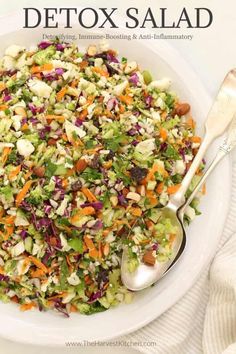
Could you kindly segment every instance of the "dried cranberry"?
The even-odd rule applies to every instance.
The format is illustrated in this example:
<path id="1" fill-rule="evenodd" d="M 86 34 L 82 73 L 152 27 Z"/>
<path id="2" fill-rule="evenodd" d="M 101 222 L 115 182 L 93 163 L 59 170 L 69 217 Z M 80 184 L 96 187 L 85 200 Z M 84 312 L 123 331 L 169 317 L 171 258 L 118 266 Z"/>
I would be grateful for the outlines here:
<path id="1" fill-rule="evenodd" d="M 105 64 L 107 68 L 107 70 L 111 76 L 116 75 L 114 74 L 119 74 L 119 72 L 109 64 L 107 63 Z"/>
<path id="2" fill-rule="evenodd" d="M 132 179 L 138 182 L 142 181 L 146 176 L 148 172 L 148 169 L 136 166 L 136 167 L 131 168 L 130 172 L 131 176 Z"/>
<path id="3" fill-rule="evenodd" d="M 89 165 L 91 168 L 98 169 L 99 167 L 99 156 L 97 153 L 91 161 L 90 161 Z"/>
<path id="4" fill-rule="evenodd" d="M 107 160 L 110 160 L 114 158 L 115 154 L 111 149 L 110 151 L 106 157 Z"/>
<path id="5" fill-rule="evenodd" d="M 82 187 L 82 182 L 79 180 L 75 182 L 71 185 L 71 189 L 74 193 L 75 192 L 79 191 Z"/>

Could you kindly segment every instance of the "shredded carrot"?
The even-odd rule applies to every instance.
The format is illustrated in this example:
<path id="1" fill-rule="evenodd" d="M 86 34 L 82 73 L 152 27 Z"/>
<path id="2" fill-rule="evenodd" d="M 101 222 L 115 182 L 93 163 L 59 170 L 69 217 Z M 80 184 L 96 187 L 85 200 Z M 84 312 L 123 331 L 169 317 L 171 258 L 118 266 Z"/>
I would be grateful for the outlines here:
<path id="1" fill-rule="evenodd" d="M 32 175 L 32 171 L 28 171 L 24 176 L 25 181 L 26 180 Z"/>
<path id="2" fill-rule="evenodd" d="M 164 142 L 165 141 L 167 140 L 168 134 L 167 130 L 164 128 L 160 128 L 160 136 Z"/>
<path id="3" fill-rule="evenodd" d="M 157 186 L 156 188 L 156 192 L 159 194 L 161 194 L 163 192 L 164 186 L 164 182 L 160 182 Z"/>
<path id="4" fill-rule="evenodd" d="M 8 106 L 6 105 L 0 105 L 0 111 L 2 111 L 8 109 Z"/>
<path id="5" fill-rule="evenodd" d="M 15 217 L 11 216 L 10 216 L 3 218 L 1 221 L 2 224 L 4 224 L 4 232 L 0 231 L 0 234 L 4 240 L 8 240 L 11 235 L 13 234 L 14 230 L 14 221 Z"/>
<path id="6" fill-rule="evenodd" d="M 83 120 L 87 117 L 88 113 L 88 111 L 89 110 L 85 109 L 80 113 L 79 117 L 82 121 Z"/>
<path id="7" fill-rule="evenodd" d="M 31 303 L 23 304 L 20 306 L 20 311 L 27 311 L 32 309 L 36 307 L 37 307 L 35 303 L 33 302 L 29 302 Z"/>
<path id="8" fill-rule="evenodd" d="M 86 234 L 84 237 L 85 246 L 86 245 L 89 251 L 89 256 L 93 258 L 97 258 L 99 257 L 99 253 L 97 249 L 96 249 L 94 244 L 92 240 L 93 239 L 90 239 Z"/>
<path id="9" fill-rule="evenodd" d="M 27 181 L 22 189 L 17 195 L 15 201 L 16 206 L 17 208 L 25 197 L 31 187 L 31 186 L 33 182 L 34 181 L 30 180 L 28 181 Z"/>
<path id="10" fill-rule="evenodd" d="M 120 225 L 124 226 L 125 225 L 129 228 L 131 228 L 129 223 L 126 219 L 122 219 L 120 220 L 116 220 L 114 221 L 114 225 Z"/>
<path id="11" fill-rule="evenodd" d="M 109 73 L 108 72 L 104 70 L 99 67 L 93 67 L 92 70 L 94 72 L 100 74 L 100 75 L 105 77 L 109 77 Z"/>
<path id="12" fill-rule="evenodd" d="M 15 216 L 11 215 L 6 216 L 4 219 L 1 220 L 4 221 L 5 224 L 12 224 L 14 222 L 15 218 Z"/>
<path id="13" fill-rule="evenodd" d="M 121 101 L 122 102 L 128 105 L 131 105 L 133 102 L 133 98 L 131 96 L 127 95 L 120 95 L 119 98 Z"/>
<path id="14" fill-rule="evenodd" d="M 21 170 L 21 165 L 19 165 L 10 172 L 8 177 L 10 181 L 14 179 L 16 176 L 17 178 L 17 176 Z"/>
<path id="15" fill-rule="evenodd" d="M 105 237 L 109 235 L 107 234 L 109 234 L 111 230 L 107 229 L 106 229 L 104 230 L 103 231 L 103 236 Z"/>
<path id="16" fill-rule="evenodd" d="M 109 118 L 112 118 L 113 116 L 112 112 L 107 109 L 105 109 L 103 113 L 103 114 Z"/>
<path id="17" fill-rule="evenodd" d="M 24 131 L 29 129 L 29 125 L 26 123 L 22 125 L 24 126 L 21 127 L 21 131 Z"/>
<path id="18" fill-rule="evenodd" d="M 161 113 L 161 118 L 164 119 L 166 118 L 168 114 L 167 111 L 165 111 Z"/>
<path id="19" fill-rule="evenodd" d="M 40 70 L 40 66 L 33 66 L 30 71 L 31 71 L 32 74 L 38 73 L 42 70 Z"/>
<path id="20" fill-rule="evenodd" d="M 34 74 L 39 73 L 45 71 L 49 71 L 53 70 L 53 65 L 50 63 L 46 63 L 40 66 L 33 66 L 31 69 L 31 73 Z"/>
<path id="21" fill-rule="evenodd" d="M 97 198 L 95 196 L 88 188 L 84 187 L 81 189 L 81 190 L 84 195 L 86 196 L 90 203 L 91 202 L 96 202 L 97 200 Z"/>
<path id="22" fill-rule="evenodd" d="M 201 137 L 197 136 L 193 136 L 191 139 L 192 142 L 195 143 L 201 143 Z"/>
<path id="23" fill-rule="evenodd" d="M 99 253 L 97 249 L 95 248 L 89 251 L 89 256 L 96 259 L 97 258 L 99 257 Z"/>
<path id="24" fill-rule="evenodd" d="M 170 234 L 169 237 L 169 242 L 172 244 L 176 238 L 176 234 Z"/>
<path id="25" fill-rule="evenodd" d="M 10 154 L 12 149 L 9 147 L 5 147 L 4 146 L 2 155 L 1 160 L 3 165 L 5 164 L 8 158 L 9 154 Z"/>
<path id="26" fill-rule="evenodd" d="M 66 255 L 66 259 L 70 272 L 72 272 L 74 267 L 73 266 L 71 262 L 70 263 L 69 255 Z"/>
<path id="27" fill-rule="evenodd" d="M 93 282 L 89 275 L 86 275 L 84 279 L 85 280 L 85 284 L 88 285 L 92 284 Z"/>
<path id="28" fill-rule="evenodd" d="M 82 172 L 86 169 L 88 165 L 86 161 L 86 160 L 81 158 L 81 159 L 78 160 L 75 165 L 75 170 L 78 172 Z"/>
<path id="29" fill-rule="evenodd" d="M 167 193 L 171 195 L 171 194 L 175 194 L 179 189 L 181 186 L 181 184 L 177 184 L 172 186 L 167 187 Z"/>
<path id="30" fill-rule="evenodd" d="M 146 181 L 147 182 L 151 180 L 155 180 L 155 173 L 158 172 L 164 177 L 167 177 L 168 175 L 168 173 L 161 165 L 154 163 L 152 167 L 149 171 L 148 174 L 145 179 Z"/>
<path id="31" fill-rule="evenodd" d="M 124 105 L 120 105 L 119 107 L 120 113 L 124 113 L 125 111 L 125 106 Z"/>
<path id="32" fill-rule="evenodd" d="M 11 300 L 11 301 L 15 303 L 19 303 L 19 300 L 17 296 L 15 295 L 9 299 Z"/>
<path id="33" fill-rule="evenodd" d="M 149 201 L 152 206 L 156 206 L 158 203 L 157 197 L 156 197 L 155 193 L 151 190 L 147 190 L 146 193 L 146 195 Z"/>
<path id="34" fill-rule="evenodd" d="M 75 79 L 75 81 L 74 79 L 70 85 L 70 87 L 75 88 L 78 84 L 78 80 Z"/>
<path id="35" fill-rule="evenodd" d="M 53 300 L 58 298 L 62 298 L 66 296 L 67 296 L 68 293 L 64 291 L 60 293 L 61 294 L 54 295 L 50 297 L 49 297 L 46 299 L 50 301 L 51 300 Z"/>
<path id="36" fill-rule="evenodd" d="M 68 186 L 68 180 L 69 179 L 65 178 L 62 180 L 62 186 L 65 190 Z"/>
<path id="37" fill-rule="evenodd" d="M 103 164 L 104 169 L 105 168 L 106 169 L 110 169 L 111 168 L 113 163 L 112 160 L 110 160 L 108 161 Z"/>
<path id="38" fill-rule="evenodd" d="M 86 234 L 84 237 L 84 241 L 89 250 L 91 250 L 95 248 L 95 246 L 92 239 L 87 236 Z"/>
<path id="39" fill-rule="evenodd" d="M 36 267 L 40 269 L 45 273 L 49 272 L 48 271 L 47 267 L 43 264 L 40 260 L 33 256 L 30 256 L 28 257 Z"/>
<path id="40" fill-rule="evenodd" d="M 150 219 L 146 219 L 148 220 L 145 220 L 146 225 L 148 228 L 149 229 L 153 229 L 154 225 L 154 224 Z"/>
<path id="41" fill-rule="evenodd" d="M 6 87 L 6 84 L 4 82 L 0 82 L 0 92 L 4 91 Z"/>
<path id="42" fill-rule="evenodd" d="M 67 89 L 68 88 L 64 87 L 56 94 L 56 97 L 57 101 L 61 101 L 66 94 L 67 93 Z"/>
<path id="43" fill-rule="evenodd" d="M 42 79 L 41 73 L 38 73 L 34 74 L 34 76 L 35 77 L 39 80 L 43 80 Z"/>
<path id="44" fill-rule="evenodd" d="M 70 308 L 70 312 L 73 313 L 78 312 L 78 309 L 75 305 L 71 304 Z"/>
<path id="45" fill-rule="evenodd" d="M 85 149 L 83 152 L 86 154 L 91 154 L 89 155 L 94 154 L 95 154 L 95 153 L 103 148 L 102 146 L 97 146 L 96 148 L 90 149 Z"/>
<path id="46" fill-rule="evenodd" d="M 79 65 L 80 69 L 83 69 L 81 70 L 85 69 L 88 65 L 88 61 L 82 61 Z"/>
<path id="47" fill-rule="evenodd" d="M 63 123 L 65 121 L 65 117 L 62 115 L 55 115 L 51 114 L 53 115 L 47 115 L 45 116 L 46 120 L 50 121 L 51 122 L 52 120 L 56 120 L 60 122 L 61 123 Z"/>
<path id="48" fill-rule="evenodd" d="M 195 122 L 192 117 L 189 117 L 186 122 L 187 126 L 188 126 L 193 129 L 194 129 L 196 124 L 195 123 Z"/>
<path id="49" fill-rule="evenodd" d="M 91 206 L 87 206 L 89 207 L 84 207 L 80 212 L 80 214 L 85 216 L 86 215 L 94 215 L 96 213 L 94 208 Z"/>
<path id="50" fill-rule="evenodd" d="M 102 257 L 102 244 L 100 240 L 98 243 L 98 258 L 101 259 Z"/>
<path id="51" fill-rule="evenodd" d="M 41 278 L 45 276 L 45 272 L 41 269 L 35 269 L 37 270 L 32 270 L 30 273 L 30 274 L 32 278 Z"/>
<path id="52" fill-rule="evenodd" d="M 129 209 L 130 213 L 134 216 L 136 216 L 140 217 L 142 215 L 142 211 L 141 208 L 137 207 L 132 207 Z"/>
<path id="53" fill-rule="evenodd" d="M 75 171 L 75 169 L 73 168 L 70 169 L 69 168 L 66 174 L 66 177 L 69 177 L 73 175 Z"/>

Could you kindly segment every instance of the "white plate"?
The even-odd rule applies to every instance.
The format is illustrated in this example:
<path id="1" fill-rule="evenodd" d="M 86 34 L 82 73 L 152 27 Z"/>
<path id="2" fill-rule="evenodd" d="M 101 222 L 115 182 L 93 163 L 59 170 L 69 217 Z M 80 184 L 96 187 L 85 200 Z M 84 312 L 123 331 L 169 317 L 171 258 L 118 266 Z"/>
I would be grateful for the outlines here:
<path id="1" fill-rule="evenodd" d="M 122 305 L 108 311 L 91 316 L 72 315 L 69 320 L 50 312 L 44 313 L 33 311 L 23 313 L 14 305 L 0 303 L 1 320 L 0 325 L 0 335 L 11 340 L 40 345 L 63 345 L 68 341 L 99 340 L 106 340 L 129 333 L 145 325 L 163 313 L 182 297 L 185 293 L 194 283 L 204 268 L 210 261 L 215 251 L 221 235 L 229 204 L 231 177 L 231 168 L 229 159 L 225 159 L 215 173 L 210 177 L 207 188 L 207 196 L 203 199 L 201 207 L 202 215 L 196 219 L 187 231 L 188 241 L 185 253 L 175 268 L 155 286 L 137 294 L 132 304 L 128 305 Z M 112 47 L 118 49 L 122 55 L 138 61 L 142 67 L 150 70 L 155 78 L 160 78 L 164 76 L 170 77 L 173 81 L 173 87 L 179 94 L 182 100 L 191 103 L 193 115 L 196 120 L 201 133 L 203 129 L 203 123 L 211 103 L 205 90 L 198 78 L 181 56 L 163 41 L 135 41 L 117 40 L 110 41 Z M 28 46 L 36 43 L 42 39 L 42 34 L 45 30 L 15 30 L 22 27 L 18 15 L 0 19 L 2 36 L 0 37 L 1 51 L 8 45 L 14 43 Z M 86 46 L 92 42 L 83 40 L 78 42 L 80 47 Z M 215 149 L 213 147 L 207 156 L 208 161 L 213 158 Z M 75 26 L 72 33 L 79 33 Z M 57 30 L 58 35 L 63 30 Z M 117 29 L 114 33 L 119 33 Z"/>

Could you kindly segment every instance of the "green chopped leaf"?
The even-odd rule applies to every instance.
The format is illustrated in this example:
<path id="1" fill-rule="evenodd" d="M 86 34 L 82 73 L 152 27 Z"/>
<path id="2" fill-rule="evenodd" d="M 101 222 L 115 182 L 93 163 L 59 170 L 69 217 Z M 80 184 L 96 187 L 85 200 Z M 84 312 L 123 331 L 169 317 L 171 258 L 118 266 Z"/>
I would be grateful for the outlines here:
<path id="1" fill-rule="evenodd" d="M 180 159 L 180 155 L 179 154 L 173 146 L 169 144 L 164 154 L 167 158 L 171 159 L 176 160 Z"/>
<path id="2" fill-rule="evenodd" d="M 49 47 L 43 50 L 39 51 L 35 54 L 33 55 L 33 59 L 36 64 L 41 65 L 45 63 L 55 54 L 56 50 L 54 46 L 49 46 Z"/>
<path id="3" fill-rule="evenodd" d="M 150 84 L 151 83 L 153 79 L 152 80 L 152 76 L 149 71 L 145 70 L 144 70 L 142 74 L 143 74 L 143 78 L 146 85 Z"/>
<path id="4" fill-rule="evenodd" d="M 175 118 L 170 119 L 166 121 L 162 124 L 163 127 L 168 130 L 172 129 L 179 124 L 180 120 L 180 118 L 176 116 Z"/>
<path id="5" fill-rule="evenodd" d="M 0 189 L 0 194 L 2 198 L 8 202 L 13 202 L 14 200 L 13 194 L 13 190 L 11 186 L 10 185 L 6 185 L 8 186 L 5 186 L 1 188 Z"/>
<path id="6" fill-rule="evenodd" d="M 81 238 L 74 238 L 68 241 L 68 245 L 75 251 L 81 253 L 83 252 L 83 242 Z"/>
<path id="7" fill-rule="evenodd" d="M 46 171 L 45 175 L 50 178 L 55 175 L 65 175 L 67 172 L 68 171 L 63 164 L 58 164 L 60 165 L 55 164 L 50 161 L 49 160 L 46 164 Z"/>
<path id="8" fill-rule="evenodd" d="M 102 174 L 95 169 L 88 167 L 87 167 L 81 175 L 81 177 L 85 179 L 86 182 L 90 182 L 91 180 L 91 182 L 95 180 L 99 180 L 102 179 Z"/>
<path id="9" fill-rule="evenodd" d="M 69 269 L 67 263 L 66 258 L 64 258 L 61 265 L 60 274 L 60 287 L 62 290 L 65 289 L 67 281 L 67 277 L 69 277 Z"/>

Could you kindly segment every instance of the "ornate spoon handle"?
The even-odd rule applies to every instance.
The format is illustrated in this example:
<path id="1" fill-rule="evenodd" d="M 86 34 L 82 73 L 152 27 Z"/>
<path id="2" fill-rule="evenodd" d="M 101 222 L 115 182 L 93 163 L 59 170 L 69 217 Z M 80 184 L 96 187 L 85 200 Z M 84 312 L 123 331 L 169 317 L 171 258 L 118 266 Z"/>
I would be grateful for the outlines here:
<path id="1" fill-rule="evenodd" d="M 185 176 L 182 182 L 180 189 L 171 197 L 170 201 L 172 205 L 178 208 L 182 206 L 185 201 L 185 194 L 197 169 L 199 166 L 209 146 L 215 138 L 223 134 L 226 129 L 233 118 L 235 114 L 236 110 L 236 69 L 231 70 L 225 78 L 222 84 L 214 103 L 209 112 L 205 123 L 205 127 L 206 133 L 198 152 L 193 161 L 188 172 Z"/>
<path id="2" fill-rule="evenodd" d="M 180 208 L 179 212 L 179 216 L 182 220 L 185 208 L 189 205 L 196 195 L 205 182 L 208 177 L 222 159 L 236 146 L 236 117 L 235 115 L 232 121 L 228 130 L 228 133 L 226 138 L 219 148 L 219 149 L 214 159 L 202 177 L 189 197 L 186 201 L 184 205 Z"/>

